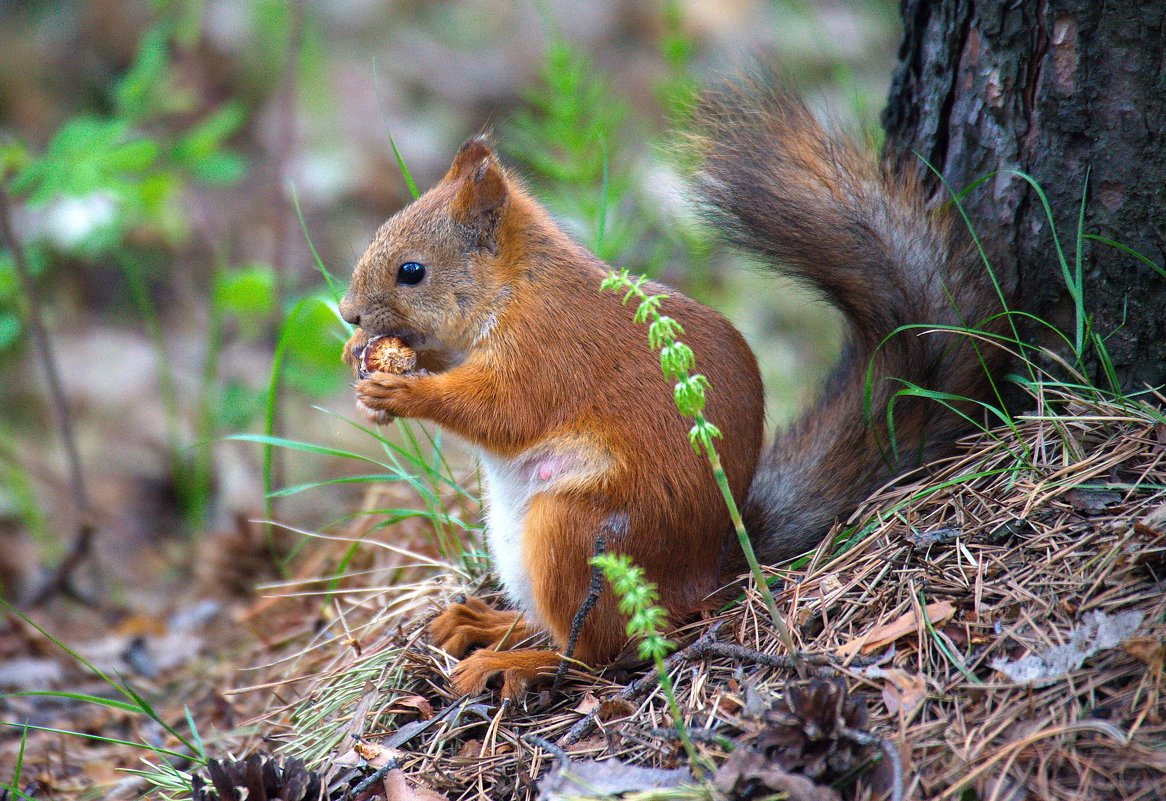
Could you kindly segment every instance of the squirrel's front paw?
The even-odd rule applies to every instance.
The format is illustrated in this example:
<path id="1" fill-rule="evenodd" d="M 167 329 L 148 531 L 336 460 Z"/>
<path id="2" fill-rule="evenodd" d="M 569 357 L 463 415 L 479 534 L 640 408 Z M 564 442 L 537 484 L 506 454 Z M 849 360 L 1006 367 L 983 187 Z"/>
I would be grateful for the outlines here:
<path id="1" fill-rule="evenodd" d="M 390 422 L 396 417 L 411 417 L 409 402 L 412 386 L 419 376 L 377 372 L 358 382 L 354 385 L 358 410 L 375 423 L 384 424 Z"/>
<path id="2" fill-rule="evenodd" d="M 360 360 L 356 355 L 363 351 L 371 336 L 361 328 L 356 328 L 351 336 L 344 345 L 342 352 L 342 360 L 351 368 L 354 373 L 358 372 Z"/>

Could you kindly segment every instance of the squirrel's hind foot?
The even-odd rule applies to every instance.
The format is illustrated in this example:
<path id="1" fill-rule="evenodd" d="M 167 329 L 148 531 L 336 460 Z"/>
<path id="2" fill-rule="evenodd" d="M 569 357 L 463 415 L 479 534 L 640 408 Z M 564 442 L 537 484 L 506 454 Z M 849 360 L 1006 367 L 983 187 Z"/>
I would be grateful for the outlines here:
<path id="1" fill-rule="evenodd" d="M 553 651 L 526 649 L 500 652 L 482 648 L 460 662 L 451 675 L 453 686 L 459 694 L 477 694 L 482 692 L 493 679 L 501 677 L 501 690 L 502 696 L 515 702 L 519 701 L 530 687 L 541 680 L 552 678 L 559 667 L 561 656 Z"/>
<path id="2" fill-rule="evenodd" d="M 497 650 L 513 647 L 531 635 L 534 631 L 522 618 L 520 612 L 495 610 L 479 598 L 469 597 L 462 603 L 452 603 L 428 625 L 430 636 L 432 642 L 456 658 L 463 658 L 475 647 L 491 648 Z"/>

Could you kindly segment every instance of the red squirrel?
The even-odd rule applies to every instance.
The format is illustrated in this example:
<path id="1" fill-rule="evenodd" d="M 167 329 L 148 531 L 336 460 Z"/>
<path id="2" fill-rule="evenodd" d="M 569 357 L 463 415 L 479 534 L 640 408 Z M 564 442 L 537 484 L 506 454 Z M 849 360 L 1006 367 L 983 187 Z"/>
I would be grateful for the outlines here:
<path id="1" fill-rule="evenodd" d="M 461 660 L 452 679 L 459 692 L 477 693 L 500 674 L 505 695 L 517 698 L 531 681 L 559 664 L 579 609 L 588 597 L 598 537 L 610 552 L 627 553 L 659 588 L 660 602 L 677 621 L 702 609 L 745 568 L 730 519 L 708 463 L 688 442 L 688 428 L 632 309 L 599 287 L 610 267 L 568 237 L 478 135 L 463 144 L 441 182 L 383 224 L 356 268 L 340 314 L 359 329 L 345 348 L 346 361 L 373 335 L 397 336 L 417 352 L 419 371 L 404 375 L 375 373 L 355 385 L 359 408 L 378 423 L 400 416 L 431 421 L 477 446 L 483 471 L 486 536 L 498 577 L 516 611 L 497 611 L 475 598 L 448 607 L 429 627 L 434 642 Z M 763 389 L 755 357 L 739 332 L 721 314 L 662 285 L 649 283 L 645 290 L 666 295 L 661 311 L 680 321 L 699 370 L 711 383 L 705 415 L 724 435 L 716 445 L 758 556 L 771 564 L 811 549 L 874 489 L 941 452 L 966 425 L 960 416 L 931 401 L 902 396 L 894 401 L 894 449 L 889 447 L 886 406 L 907 383 L 971 399 L 987 397 L 998 348 L 976 346 L 969 336 L 899 329 L 904 325 L 999 327 L 1001 297 L 949 212 L 933 209 L 917 181 L 890 173 L 875 157 L 826 133 L 796 96 L 755 82 L 709 92 L 697 106 L 688 143 L 697 164 L 692 181 L 699 207 L 728 241 L 752 253 L 775 271 L 800 279 L 843 311 L 851 331 L 844 353 L 817 401 L 763 453 Z M 625 622 L 609 589 L 577 625 L 574 658 L 593 666 L 614 660 L 626 642 Z M 561 650 L 507 649 L 539 629 L 548 632 Z"/>

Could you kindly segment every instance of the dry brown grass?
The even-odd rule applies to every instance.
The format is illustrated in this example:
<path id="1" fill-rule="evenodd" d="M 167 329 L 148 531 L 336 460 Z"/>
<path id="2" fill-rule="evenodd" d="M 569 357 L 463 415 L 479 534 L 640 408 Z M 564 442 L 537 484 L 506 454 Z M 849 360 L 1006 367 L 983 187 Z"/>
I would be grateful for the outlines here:
<path id="1" fill-rule="evenodd" d="M 1166 710 L 1162 697 L 1166 607 L 1166 423 L 1149 404 L 1084 399 L 1053 387 L 1043 392 L 1038 411 L 1009 428 L 968 440 L 957 456 L 872 498 L 833 539 L 801 567 L 772 571 L 784 581 L 780 601 L 804 653 L 818 655 L 814 671 L 843 677 L 851 694 L 866 698 L 872 731 L 896 745 L 905 769 L 905 797 L 945 799 L 1157 799 L 1166 796 Z M 264 646 L 280 658 L 255 674 L 262 691 L 241 697 L 270 701 L 246 750 L 276 744 L 325 768 L 352 743 L 349 734 L 398 747 L 409 779 L 456 798 L 535 798 L 535 782 L 556 757 L 526 735 L 564 745 L 572 758 L 612 758 L 664 768 L 684 764 L 663 700 L 650 675 L 572 673 L 559 696 L 531 696 L 522 708 L 499 703 L 496 696 L 456 700 L 445 680 L 453 661 L 426 643 L 423 624 L 458 589 L 481 589 L 422 557 L 367 544 L 364 573 L 346 578 L 322 626 Z M 742 603 L 686 627 L 677 638 L 743 645 L 749 651 L 702 647 L 675 655 L 669 662 L 682 707 L 700 750 L 719 764 L 734 741 L 757 730 L 752 714 L 772 703 L 794 671 L 782 666 L 781 649 L 760 600 L 749 594 Z M 1135 636 L 1090 655 L 1081 667 L 1037 686 L 1013 683 L 991 665 L 996 659 L 1016 659 L 1068 641 L 1087 615 L 1141 612 Z M 320 603 L 307 596 L 262 609 L 277 629 Z M 398 703 L 410 695 L 425 698 L 435 712 L 423 729 L 416 708 Z M 870 797 L 862 778 L 841 788 L 843 797 Z M 879 628 L 897 621 L 901 630 L 876 639 Z M 717 797 L 707 788 L 687 797 Z M 395 541 L 424 541 L 398 532 Z"/>

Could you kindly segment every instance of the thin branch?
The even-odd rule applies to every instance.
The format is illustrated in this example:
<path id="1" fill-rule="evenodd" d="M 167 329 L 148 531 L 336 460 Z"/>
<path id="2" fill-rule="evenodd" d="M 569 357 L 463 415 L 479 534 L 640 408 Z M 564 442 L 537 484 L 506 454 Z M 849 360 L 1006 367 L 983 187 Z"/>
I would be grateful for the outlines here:
<path id="1" fill-rule="evenodd" d="M 297 98 L 299 83 L 299 63 L 302 55 L 305 11 L 304 0 L 294 0 L 289 7 L 287 42 L 275 116 L 276 126 L 272 157 L 272 171 L 270 207 L 273 215 L 271 264 L 274 278 L 274 331 L 278 335 L 290 282 L 289 277 L 288 233 L 291 227 L 291 216 L 294 212 L 286 196 L 287 173 L 296 145 L 296 132 Z M 271 389 L 275 394 L 271 435 L 279 436 L 282 429 L 282 416 L 279 401 L 279 383 Z M 273 453 L 272 472 L 272 484 L 277 487 L 283 484 L 283 460 L 280 450 Z M 268 525 L 269 539 L 271 529 Z"/>
<path id="2" fill-rule="evenodd" d="M 29 270 L 26 254 L 13 226 L 11 204 L 6 185 L 0 182 L 0 234 L 12 254 L 14 268 L 27 302 L 29 331 L 33 350 L 37 355 L 47 384 L 51 408 L 64 447 L 71 491 L 78 522 L 70 548 L 45 583 L 30 599 L 31 606 L 40 605 L 59 592 L 75 595 L 72 583 L 72 573 L 91 552 L 95 531 L 93 510 L 81 462 L 71 415 L 61 382 L 53 344 L 45 323 L 42 298 Z"/>
<path id="3" fill-rule="evenodd" d="M 818 654 L 798 653 L 795 657 L 784 654 L 770 654 L 735 644 L 701 639 L 687 650 L 689 659 L 706 659 L 712 657 L 722 657 L 739 661 L 753 662 L 764 666 L 790 670 L 798 669 L 798 660 L 808 665 L 837 669 L 837 659 L 828 654 Z M 850 661 L 850 665 L 860 667 L 877 662 L 876 657 L 857 656 Z"/>
<path id="4" fill-rule="evenodd" d="M 649 671 L 629 684 L 614 696 L 614 700 L 636 700 L 649 692 L 659 683 L 659 671 Z M 568 732 L 558 741 L 558 745 L 565 748 L 578 742 L 590 734 L 596 727 L 601 706 L 588 714 L 574 724 Z M 710 627 L 698 640 L 665 660 L 665 666 L 668 670 L 674 665 L 688 659 L 693 651 L 714 638 L 722 623 L 718 622 Z"/>
<path id="5" fill-rule="evenodd" d="M 557 693 L 566 674 L 573 657 L 582 628 L 587 618 L 599 599 L 605 586 L 602 568 L 593 563 L 588 596 L 584 600 L 575 614 L 564 654 L 550 689 L 550 695 Z M 606 552 L 606 536 L 601 533 L 595 538 L 594 555 L 599 556 Z M 622 526 L 626 529 L 626 517 Z"/>

